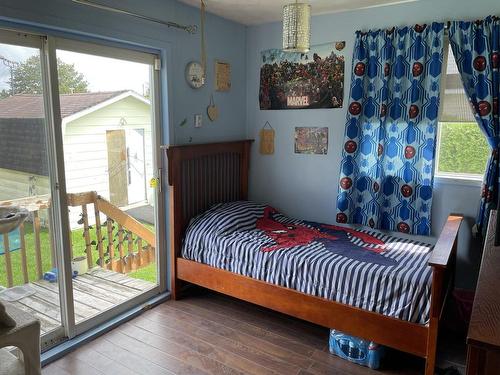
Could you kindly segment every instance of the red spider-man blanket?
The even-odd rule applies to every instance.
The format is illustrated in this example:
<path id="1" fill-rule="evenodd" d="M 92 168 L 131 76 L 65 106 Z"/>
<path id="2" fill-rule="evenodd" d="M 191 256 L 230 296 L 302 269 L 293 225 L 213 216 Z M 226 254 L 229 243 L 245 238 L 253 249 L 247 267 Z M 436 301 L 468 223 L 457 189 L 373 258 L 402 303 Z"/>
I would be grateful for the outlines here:
<path id="1" fill-rule="evenodd" d="M 256 221 L 256 228 L 261 230 L 275 243 L 272 245 L 266 245 L 261 247 L 261 251 L 267 252 L 279 250 L 284 250 L 303 245 L 308 245 L 314 242 L 319 242 L 323 244 L 328 251 L 355 259 L 372 263 L 387 265 L 393 265 L 397 263 L 394 260 L 381 255 L 385 248 L 385 243 L 381 240 L 369 234 L 352 229 L 333 225 L 321 224 L 304 221 L 297 223 L 290 224 L 281 222 L 276 220 L 275 215 L 279 213 L 274 208 L 267 206 L 264 210 L 263 216 Z"/>

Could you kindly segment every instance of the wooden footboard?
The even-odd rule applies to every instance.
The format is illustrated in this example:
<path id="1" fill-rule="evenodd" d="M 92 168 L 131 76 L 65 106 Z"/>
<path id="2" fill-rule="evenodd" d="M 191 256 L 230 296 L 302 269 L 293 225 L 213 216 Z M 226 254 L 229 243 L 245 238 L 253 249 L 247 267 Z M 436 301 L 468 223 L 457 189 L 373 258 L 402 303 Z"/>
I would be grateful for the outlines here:
<path id="1" fill-rule="evenodd" d="M 168 179 L 170 187 L 170 216 L 171 244 L 170 268 L 172 298 L 179 298 L 181 283 L 188 282 L 330 328 L 335 328 L 421 357 L 426 358 L 426 375 L 434 375 L 437 337 L 440 318 L 445 304 L 447 293 L 453 284 L 458 232 L 463 217 L 456 215 L 450 215 L 440 235 L 428 264 L 433 268 L 430 322 L 426 325 L 419 325 L 306 294 L 184 259 L 180 257 L 182 237 L 190 220 L 213 204 L 247 198 L 249 155 L 251 140 L 200 145 L 174 146 L 167 148 L 168 166 Z"/>
<path id="2" fill-rule="evenodd" d="M 431 296 L 430 319 L 428 325 L 428 332 L 426 362 L 426 374 L 434 374 L 437 348 L 437 341 L 439 322 L 443 313 L 447 297 L 453 286 L 454 282 L 457 248 L 458 234 L 463 217 L 460 215 L 450 215 L 447 220 L 436 243 L 428 263 L 433 269 L 432 287 Z"/>

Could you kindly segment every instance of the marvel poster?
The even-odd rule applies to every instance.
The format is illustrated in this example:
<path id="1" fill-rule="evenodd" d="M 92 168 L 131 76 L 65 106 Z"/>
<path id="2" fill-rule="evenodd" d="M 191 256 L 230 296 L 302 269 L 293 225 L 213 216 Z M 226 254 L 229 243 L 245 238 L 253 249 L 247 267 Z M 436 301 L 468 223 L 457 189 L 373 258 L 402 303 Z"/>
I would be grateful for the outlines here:
<path id="1" fill-rule="evenodd" d="M 346 42 L 333 42 L 320 45 L 312 46 L 308 53 L 296 53 L 284 52 L 279 49 L 266 50 L 261 53 L 262 61 L 260 76 L 260 84 L 259 101 L 261 110 L 284 109 L 341 108 L 343 104 L 344 84 L 344 69 L 345 61 L 343 52 Z"/>

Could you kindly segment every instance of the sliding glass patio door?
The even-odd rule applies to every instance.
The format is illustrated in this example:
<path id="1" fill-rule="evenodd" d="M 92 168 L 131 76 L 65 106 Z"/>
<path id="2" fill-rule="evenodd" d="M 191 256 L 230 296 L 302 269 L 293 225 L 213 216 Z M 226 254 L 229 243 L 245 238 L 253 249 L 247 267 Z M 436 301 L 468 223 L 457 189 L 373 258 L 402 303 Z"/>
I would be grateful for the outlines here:
<path id="1" fill-rule="evenodd" d="M 108 320 L 164 291 L 166 268 L 164 237 L 164 224 L 159 215 L 163 204 L 159 176 L 160 165 L 159 82 L 159 61 L 156 55 L 136 51 L 45 36 L 0 30 L 0 206 L 25 208 L 29 213 L 27 219 L 19 228 L 0 236 L 0 299 L 9 301 L 40 319 L 42 330 L 42 349 L 79 334 Z"/>
<path id="2" fill-rule="evenodd" d="M 158 293 L 160 286 L 157 235 L 160 223 L 157 217 L 159 196 L 156 181 L 158 173 L 159 147 L 155 94 L 157 87 L 156 55 L 95 45 L 68 40 L 56 39 L 56 48 L 65 175 L 69 223 L 71 234 L 72 283 L 75 321 L 78 333 L 95 324 L 96 317 L 109 318 L 121 310 Z"/>

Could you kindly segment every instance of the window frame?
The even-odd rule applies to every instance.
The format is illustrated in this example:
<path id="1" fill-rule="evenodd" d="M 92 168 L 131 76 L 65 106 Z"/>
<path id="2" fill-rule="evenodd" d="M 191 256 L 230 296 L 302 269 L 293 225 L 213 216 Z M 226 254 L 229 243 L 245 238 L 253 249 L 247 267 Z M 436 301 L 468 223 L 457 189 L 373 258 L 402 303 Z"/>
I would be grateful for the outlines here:
<path id="1" fill-rule="evenodd" d="M 444 101 L 446 86 L 448 58 L 454 58 L 453 53 L 450 53 L 450 48 L 448 35 L 445 35 L 444 46 L 442 76 L 441 80 L 440 107 L 437 125 L 434 165 L 434 181 L 440 184 L 453 184 L 475 186 L 481 186 L 484 175 L 480 174 L 473 174 L 450 172 L 439 172 L 439 167 L 441 144 L 442 126 L 441 115 Z"/>
<path id="2" fill-rule="evenodd" d="M 450 184 L 470 185 L 475 186 L 481 186 L 483 179 L 483 175 L 477 174 L 471 174 L 452 172 L 439 172 L 439 165 L 441 144 L 442 122 L 438 120 L 436 139 L 436 147 L 435 166 L 434 181 L 439 183 Z"/>

